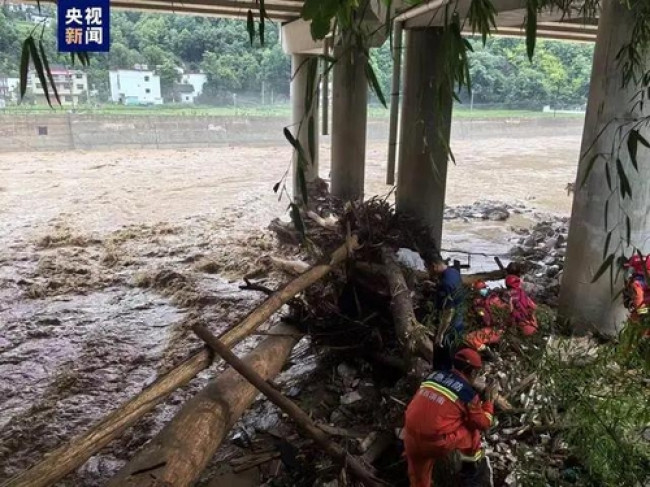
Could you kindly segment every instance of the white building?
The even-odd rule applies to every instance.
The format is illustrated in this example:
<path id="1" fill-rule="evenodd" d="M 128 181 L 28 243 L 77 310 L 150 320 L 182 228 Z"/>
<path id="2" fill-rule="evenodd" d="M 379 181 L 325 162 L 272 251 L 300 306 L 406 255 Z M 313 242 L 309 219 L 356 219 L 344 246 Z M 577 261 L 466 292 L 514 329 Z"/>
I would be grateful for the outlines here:
<path id="1" fill-rule="evenodd" d="M 128 105 L 159 105 L 163 103 L 161 92 L 160 77 L 152 71 L 144 70 L 119 70 L 109 71 L 111 95 L 112 102 Z"/>
<path id="2" fill-rule="evenodd" d="M 202 94 L 204 86 L 207 81 L 207 75 L 202 73 L 186 73 L 181 75 L 180 85 L 192 86 L 192 91 L 185 89 L 180 90 L 180 101 L 184 103 L 194 104 L 196 98 Z"/>
<path id="3" fill-rule="evenodd" d="M 71 70 L 64 68 L 55 68 L 50 69 L 62 106 L 75 106 L 88 101 L 88 81 L 86 72 L 78 70 Z M 44 90 L 39 78 L 36 73 L 32 71 L 28 77 L 28 83 L 27 92 L 33 96 L 35 104 L 42 105 L 46 105 L 47 101 Z M 56 103 L 54 95 L 48 80 L 48 90 L 52 104 Z"/>

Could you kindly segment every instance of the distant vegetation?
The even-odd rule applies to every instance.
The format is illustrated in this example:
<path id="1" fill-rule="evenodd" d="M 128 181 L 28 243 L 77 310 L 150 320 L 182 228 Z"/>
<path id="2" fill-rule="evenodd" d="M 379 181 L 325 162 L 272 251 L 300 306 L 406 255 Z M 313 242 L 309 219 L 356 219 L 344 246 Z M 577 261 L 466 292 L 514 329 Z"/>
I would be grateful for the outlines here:
<path id="1" fill-rule="evenodd" d="M 209 80 L 204 98 L 200 102 L 204 104 L 233 105 L 233 93 L 260 100 L 263 83 L 266 100 L 286 100 L 289 93 L 290 61 L 279 44 L 278 25 L 267 29 L 266 44 L 251 47 L 244 22 L 225 19 L 211 19 L 178 15 L 145 14 L 113 10 L 111 21 L 111 52 L 105 55 L 94 53 L 89 71 L 89 83 L 97 92 L 97 102 L 107 102 L 109 95 L 108 69 L 131 68 L 136 64 L 146 64 L 157 71 L 161 78 L 163 96 L 169 99 L 178 80 L 177 66 L 191 71 L 204 70 Z M 475 105 L 538 110 L 545 105 L 567 108 L 581 107 L 586 103 L 593 51 L 592 44 L 540 41 L 532 64 L 527 60 L 525 42 L 519 39 L 493 38 L 483 48 L 479 41 L 472 41 L 475 51 L 470 58 Z M 35 26 L 33 19 L 36 10 L 18 11 L 3 3 L 0 12 L 0 74 L 18 76 L 19 55 L 22 41 Z M 378 79 L 384 93 L 389 94 L 392 62 L 389 43 L 373 51 L 373 59 Z M 43 7 L 43 14 L 53 19 L 45 29 L 44 38 L 50 64 L 69 65 L 69 57 L 56 54 L 55 11 L 50 7 Z M 465 104 L 471 102 L 464 92 L 461 96 Z"/>

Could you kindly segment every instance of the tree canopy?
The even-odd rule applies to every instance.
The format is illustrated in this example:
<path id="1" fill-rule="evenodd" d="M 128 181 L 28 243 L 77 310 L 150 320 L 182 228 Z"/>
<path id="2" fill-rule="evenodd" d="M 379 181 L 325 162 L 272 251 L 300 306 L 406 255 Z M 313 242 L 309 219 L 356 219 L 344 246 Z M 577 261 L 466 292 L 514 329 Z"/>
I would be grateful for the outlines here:
<path id="1" fill-rule="evenodd" d="M 100 101 L 107 101 L 109 93 L 108 69 L 131 68 L 137 64 L 146 64 L 160 75 L 163 95 L 169 99 L 178 78 L 177 67 L 190 71 L 203 70 L 208 76 L 207 99 L 215 102 L 232 93 L 260 91 L 263 81 L 268 91 L 289 95 L 290 59 L 279 46 L 278 24 L 268 25 L 264 47 L 256 40 L 252 49 L 244 21 L 172 15 L 113 11 L 111 15 L 111 51 L 106 55 L 94 54 L 88 70 L 90 86 L 97 90 Z M 525 41 L 521 39 L 488 38 L 486 46 L 478 38 L 469 40 L 474 50 L 470 55 L 470 70 L 475 103 L 538 109 L 545 105 L 568 107 L 581 106 L 586 102 L 593 51 L 593 45 L 563 42 L 539 41 L 533 64 L 528 60 Z M 6 5 L 0 10 L 0 73 L 18 77 L 21 44 L 35 26 L 29 19 L 29 11 L 13 10 Z M 384 93 L 390 93 L 392 62 L 389 42 L 372 51 L 371 55 L 378 81 Z M 44 13 L 54 19 L 44 30 L 44 44 L 50 65 L 59 64 L 70 65 L 69 57 L 56 54 L 54 10 L 44 6 Z M 469 103 L 469 95 L 461 91 L 460 96 L 464 102 Z"/>

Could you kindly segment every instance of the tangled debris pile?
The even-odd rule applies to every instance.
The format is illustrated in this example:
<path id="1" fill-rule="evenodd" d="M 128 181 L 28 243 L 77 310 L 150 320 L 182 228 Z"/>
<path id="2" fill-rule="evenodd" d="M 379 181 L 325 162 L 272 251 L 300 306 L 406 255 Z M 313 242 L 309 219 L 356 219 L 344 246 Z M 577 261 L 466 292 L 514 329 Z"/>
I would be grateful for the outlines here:
<path id="1" fill-rule="evenodd" d="M 291 385 L 276 381 L 322 428 L 352 453 L 360 456 L 374 468 L 373 473 L 391 485 L 409 485 L 398 434 L 405 408 L 430 365 L 420 361 L 414 370 L 407 367 L 395 328 L 390 291 L 383 271 L 380 248 L 408 248 L 421 254 L 426 262 L 436 250 L 418 227 L 400 220 L 385 201 L 375 199 L 363 204 L 347 206 L 336 227 L 325 226 L 315 218 L 306 218 L 306 235 L 313 249 L 329 249 L 351 232 L 360 235 L 364 245 L 346 269 L 311 287 L 304 294 L 301 315 L 291 317 L 305 324 L 319 359 L 312 373 Z M 584 467 L 563 438 L 567 426 L 562 422 L 562 409 L 554 404 L 546 380 L 540 380 L 546 355 L 554 346 L 554 316 L 551 309 L 543 306 L 539 311 L 540 333 L 526 339 L 510 329 L 494 350 L 493 360 L 485 367 L 485 381 L 497 379 L 503 395 L 512 406 L 499 414 L 499 424 L 485 435 L 486 450 L 494 468 L 494 485 L 525 485 L 526 471 L 543 467 L 542 481 L 556 485 L 569 485 Z M 300 440 L 291 423 L 278 419 L 283 416 L 267 404 L 274 419 L 256 430 L 243 421 L 234 436 L 242 450 L 230 457 L 231 470 L 219 478 L 230 480 L 254 468 L 256 480 L 248 485 L 263 485 L 329 486 L 348 485 L 345 473 L 308 441 Z M 559 263 L 564 255 L 567 219 L 537 224 L 521 244 L 526 253 L 521 256 L 533 258 L 530 274 L 534 286 L 546 285 L 536 278 L 549 276 L 538 271 Z M 422 324 L 429 313 L 430 287 L 421 285 L 419 273 L 402 269 L 410 288 L 415 316 Z M 448 470 L 440 468 L 435 485 L 450 485 Z M 250 468 L 244 469 L 238 458 L 240 454 L 249 460 Z M 284 225 L 283 235 L 295 231 Z M 550 252 L 555 260 L 544 263 Z"/>

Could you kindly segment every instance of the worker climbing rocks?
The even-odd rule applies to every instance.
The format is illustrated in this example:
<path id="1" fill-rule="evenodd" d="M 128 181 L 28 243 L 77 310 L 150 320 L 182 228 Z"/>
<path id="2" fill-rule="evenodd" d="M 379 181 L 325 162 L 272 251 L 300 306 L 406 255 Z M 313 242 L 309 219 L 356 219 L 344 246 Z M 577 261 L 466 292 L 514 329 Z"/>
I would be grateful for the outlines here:
<path id="1" fill-rule="evenodd" d="M 435 338 L 433 364 L 435 370 L 450 370 L 452 366 L 452 358 L 457 345 L 461 343 L 464 329 L 463 314 L 464 291 L 460 273 L 456 268 L 448 266 L 443 260 L 436 260 L 429 268 L 429 275 L 438 277 L 438 284 L 434 301 L 434 306 L 439 318 L 439 322 Z"/>
<path id="2" fill-rule="evenodd" d="M 472 285 L 478 296 L 474 299 L 472 310 L 479 324 L 483 326 L 476 330 L 467 333 L 465 337 L 465 343 L 475 350 L 480 351 L 487 351 L 487 345 L 498 343 L 504 333 L 503 324 L 499 322 L 497 314 L 501 310 L 505 310 L 507 306 L 497 293 L 489 289 L 484 281 L 479 280 Z"/>
<path id="3" fill-rule="evenodd" d="M 538 325 L 535 313 L 537 306 L 533 300 L 526 294 L 521 285 L 521 278 L 515 275 L 507 275 L 505 281 L 509 296 L 509 302 L 511 323 L 519 327 L 526 337 L 537 333 Z"/>
<path id="4" fill-rule="evenodd" d="M 481 446 L 481 432 L 490 428 L 493 423 L 493 401 L 496 396 L 495 386 L 489 386 L 486 390 L 486 400 L 482 402 L 471 384 L 476 378 L 482 366 L 481 357 L 477 352 L 466 347 L 455 354 L 451 371 L 435 371 L 422 384 L 408 406 L 405 415 L 404 438 L 405 454 L 407 458 L 410 487 L 430 487 L 435 461 L 457 450 L 461 453 L 462 467 L 460 474 L 460 485 L 466 487 L 490 485 L 484 481 L 491 476 L 488 464 Z"/>

